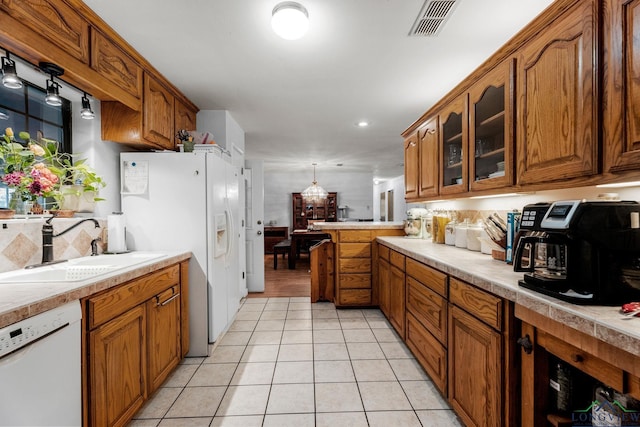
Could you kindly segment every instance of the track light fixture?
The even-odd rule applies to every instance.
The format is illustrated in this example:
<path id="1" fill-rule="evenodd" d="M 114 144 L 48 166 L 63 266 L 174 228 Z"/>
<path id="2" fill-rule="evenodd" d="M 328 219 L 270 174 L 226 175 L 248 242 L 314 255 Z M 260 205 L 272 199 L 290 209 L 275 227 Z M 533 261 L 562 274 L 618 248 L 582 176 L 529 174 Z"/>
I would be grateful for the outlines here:
<path id="1" fill-rule="evenodd" d="M 95 113 L 92 111 L 90 102 L 88 98 L 87 93 L 85 92 L 82 98 L 82 108 L 80 112 L 80 114 L 81 118 L 90 120 L 95 118 Z"/>
<path id="2" fill-rule="evenodd" d="M 59 94 L 60 85 L 53 79 L 64 74 L 64 69 L 57 65 L 52 63 L 46 62 L 39 62 L 39 68 L 44 72 L 50 75 L 50 79 L 47 79 L 46 84 L 46 91 L 45 102 L 49 105 L 54 106 L 58 106 L 62 105 L 62 99 Z"/>
<path id="3" fill-rule="evenodd" d="M 20 89 L 23 85 L 21 80 L 17 75 L 16 70 L 16 66 L 15 61 L 10 59 L 10 53 L 6 51 L 6 56 L 2 57 L 2 84 L 6 87 L 12 89 Z"/>

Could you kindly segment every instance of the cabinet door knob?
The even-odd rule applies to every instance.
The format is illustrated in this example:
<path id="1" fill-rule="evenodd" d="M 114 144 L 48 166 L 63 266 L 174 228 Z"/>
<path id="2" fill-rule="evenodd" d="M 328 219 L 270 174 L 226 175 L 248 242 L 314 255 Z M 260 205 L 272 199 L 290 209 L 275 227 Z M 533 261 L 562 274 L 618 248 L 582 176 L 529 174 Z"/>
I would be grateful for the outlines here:
<path id="1" fill-rule="evenodd" d="M 574 362 L 579 363 L 580 363 L 584 361 L 584 357 L 582 355 L 578 354 L 573 354 L 572 357 L 571 357 Z"/>
<path id="2" fill-rule="evenodd" d="M 262 223 L 261 219 L 260 221 L 259 219 L 257 222 L 258 225 L 261 225 Z"/>
<path id="3" fill-rule="evenodd" d="M 533 350 L 533 345 L 530 338 L 528 334 L 523 337 L 522 337 L 517 340 L 517 344 L 521 346 L 526 354 L 531 354 Z"/>
<path id="4" fill-rule="evenodd" d="M 257 235 L 262 235 L 262 231 L 260 230 L 258 230 L 257 233 Z"/>

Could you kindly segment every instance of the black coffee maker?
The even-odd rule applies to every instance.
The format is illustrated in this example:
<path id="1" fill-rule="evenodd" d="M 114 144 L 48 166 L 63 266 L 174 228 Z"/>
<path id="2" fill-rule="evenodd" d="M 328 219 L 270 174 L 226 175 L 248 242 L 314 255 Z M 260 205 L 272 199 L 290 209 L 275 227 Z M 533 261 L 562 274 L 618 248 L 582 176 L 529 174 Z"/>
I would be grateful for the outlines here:
<path id="1" fill-rule="evenodd" d="M 571 200 L 544 204 L 528 205 L 524 207 L 519 238 L 514 256 L 514 271 L 525 272 L 523 280 L 518 281 L 521 286 L 574 303 L 613 305 L 640 299 L 640 204 L 632 201 L 589 201 Z"/>

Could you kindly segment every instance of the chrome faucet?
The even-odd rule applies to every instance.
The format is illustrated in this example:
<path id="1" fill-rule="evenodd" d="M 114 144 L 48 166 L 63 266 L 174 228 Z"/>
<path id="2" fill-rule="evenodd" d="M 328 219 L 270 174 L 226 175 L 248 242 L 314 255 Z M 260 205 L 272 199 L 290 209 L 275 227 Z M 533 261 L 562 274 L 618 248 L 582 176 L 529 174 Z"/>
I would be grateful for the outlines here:
<path id="1" fill-rule="evenodd" d="M 56 216 L 52 216 L 43 223 L 42 234 L 43 249 L 42 256 L 42 264 L 48 264 L 53 263 L 53 238 L 61 236 L 81 224 L 87 221 L 93 221 L 95 228 L 100 228 L 98 221 L 92 218 L 86 218 L 81 220 L 64 230 L 56 234 L 53 233 L 53 226 L 51 222 Z"/>

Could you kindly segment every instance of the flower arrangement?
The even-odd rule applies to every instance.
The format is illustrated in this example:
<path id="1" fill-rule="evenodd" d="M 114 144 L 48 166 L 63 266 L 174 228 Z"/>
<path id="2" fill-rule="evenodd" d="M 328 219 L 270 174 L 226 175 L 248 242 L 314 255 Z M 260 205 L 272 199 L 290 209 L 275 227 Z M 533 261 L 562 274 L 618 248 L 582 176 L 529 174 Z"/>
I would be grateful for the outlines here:
<path id="1" fill-rule="evenodd" d="M 14 189 L 14 194 L 23 201 L 36 201 L 38 197 L 53 198 L 58 208 L 61 208 L 66 196 L 73 192 L 77 193 L 93 191 L 96 195 L 98 190 L 106 185 L 100 176 L 85 163 L 85 159 L 73 161 L 73 155 L 58 152 L 58 141 L 45 138 L 39 135 L 37 140 L 32 139 L 28 132 L 20 132 L 17 140 L 11 128 L 6 128 L 5 132 L 0 141 L 0 161 L 4 174 L 2 181 L 9 187 Z M 82 184 L 73 186 L 71 190 L 67 189 L 69 184 Z M 95 201 L 104 200 L 94 196 Z"/>

